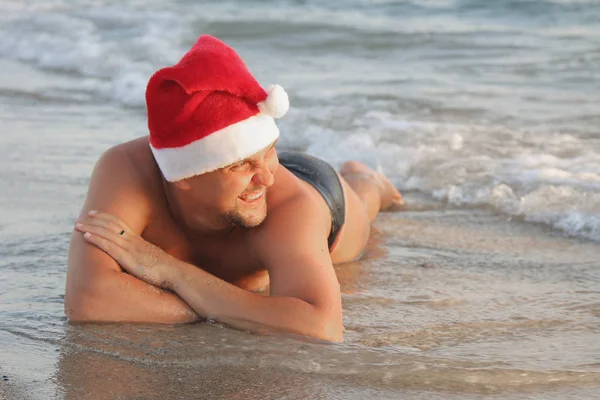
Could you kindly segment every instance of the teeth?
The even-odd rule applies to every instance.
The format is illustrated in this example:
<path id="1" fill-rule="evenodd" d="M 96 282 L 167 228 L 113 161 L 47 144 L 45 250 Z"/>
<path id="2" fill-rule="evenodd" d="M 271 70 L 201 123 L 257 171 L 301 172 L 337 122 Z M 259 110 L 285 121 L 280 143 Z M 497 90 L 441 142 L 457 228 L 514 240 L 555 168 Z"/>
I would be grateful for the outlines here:
<path id="1" fill-rule="evenodd" d="M 256 194 L 251 196 L 245 196 L 244 195 L 243 200 L 248 201 L 253 201 L 261 197 L 263 193 L 264 192 L 260 192 Z"/>

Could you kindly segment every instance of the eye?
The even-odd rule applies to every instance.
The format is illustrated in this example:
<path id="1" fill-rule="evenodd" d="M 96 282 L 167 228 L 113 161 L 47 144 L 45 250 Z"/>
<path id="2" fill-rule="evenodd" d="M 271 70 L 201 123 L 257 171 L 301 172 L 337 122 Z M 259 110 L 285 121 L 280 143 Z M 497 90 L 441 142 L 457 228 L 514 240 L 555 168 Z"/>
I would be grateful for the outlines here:
<path id="1" fill-rule="evenodd" d="M 243 169 L 249 165 L 249 162 L 246 160 L 242 160 L 232 165 L 232 169 Z"/>

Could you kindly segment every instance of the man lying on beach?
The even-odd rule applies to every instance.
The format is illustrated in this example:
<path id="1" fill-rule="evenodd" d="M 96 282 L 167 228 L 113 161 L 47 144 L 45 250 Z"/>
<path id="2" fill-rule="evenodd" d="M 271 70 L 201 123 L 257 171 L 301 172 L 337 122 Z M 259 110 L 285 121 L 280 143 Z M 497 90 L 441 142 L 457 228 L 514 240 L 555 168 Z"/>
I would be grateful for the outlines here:
<path id="1" fill-rule="evenodd" d="M 402 196 L 387 179 L 359 162 L 346 162 L 338 173 L 324 161 L 298 153 L 277 153 L 275 145 L 280 134 L 273 119 L 283 116 L 289 107 L 287 94 L 278 84 L 265 91 L 255 80 L 235 51 L 214 37 L 203 35 L 177 65 L 160 70 L 151 77 L 146 90 L 149 135 L 110 148 L 99 158 L 91 178 L 88 193 L 71 239 L 64 310 L 71 321 L 118 321 L 164 323 L 184 323 L 206 317 L 237 328 L 260 332 L 285 332 L 333 341 L 343 341 L 341 295 L 333 264 L 356 260 L 366 247 L 371 223 L 380 210 L 402 203 Z"/>

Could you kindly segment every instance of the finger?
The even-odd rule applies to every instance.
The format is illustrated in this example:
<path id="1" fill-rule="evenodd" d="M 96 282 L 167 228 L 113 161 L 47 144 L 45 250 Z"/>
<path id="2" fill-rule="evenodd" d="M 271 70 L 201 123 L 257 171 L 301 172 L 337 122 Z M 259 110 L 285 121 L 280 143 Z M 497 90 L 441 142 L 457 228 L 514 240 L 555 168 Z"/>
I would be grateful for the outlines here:
<path id="1" fill-rule="evenodd" d="M 75 223 L 75 229 L 83 233 L 88 233 L 88 232 L 101 237 L 106 240 L 108 240 L 127 250 L 129 242 L 129 238 L 126 236 L 116 232 L 112 229 L 99 225 L 88 224 L 82 223 Z"/>
<path id="2" fill-rule="evenodd" d="M 83 235 L 85 240 L 96 246 L 106 253 L 118 262 L 122 267 L 131 264 L 131 255 L 124 249 L 113 242 L 90 232 L 87 232 Z"/>
<path id="3" fill-rule="evenodd" d="M 102 218 L 112 222 L 116 224 L 124 230 L 128 231 L 129 232 L 133 232 L 130 226 L 126 225 L 128 224 L 120 218 L 112 214 L 95 210 L 91 210 L 87 213 L 94 218 Z"/>
<path id="4" fill-rule="evenodd" d="M 112 214 L 95 210 L 90 210 L 88 213 L 88 218 L 101 221 L 105 221 L 107 223 L 111 223 L 117 226 L 122 229 L 126 229 L 128 227 L 123 220 L 117 217 Z"/>
<path id="5" fill-rule="evenodd" d="M 76 221 L 76 224 L 80 224 L 86 227 L 101 227 L 117 233 L 124 231 L 124 229 L 120 226 L 111 221 L 107 220 L 103 218 L 84 218 L 86 219 Z"/>
<path id="6" fill-rule="evenodd" d="M 101 236 L 106 236 L 108 231 L 118 235 L 125 240 L 129 241 L 132 237 L 132 235 L 125 235 L 126 232 L 119 226 L 109 221 L 103 220 L 101 219 L 88 218 L 81 220 L 77 220 L 75 224 L 75 229 L 79 231 L 84 232 L 90 231 L 103 235 Z"/>

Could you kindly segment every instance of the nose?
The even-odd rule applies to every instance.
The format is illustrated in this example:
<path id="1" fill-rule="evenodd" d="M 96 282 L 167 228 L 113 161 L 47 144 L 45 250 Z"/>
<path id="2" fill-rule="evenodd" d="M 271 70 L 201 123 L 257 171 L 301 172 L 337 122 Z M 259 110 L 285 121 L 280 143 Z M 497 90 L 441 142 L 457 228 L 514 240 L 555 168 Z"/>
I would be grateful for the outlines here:
<path id="1" fill-rule="evenodd" d="M 265 187 L 269 187 L 273 185 L 274 181 L 274 174 L 270 167 L 269 167 L 268 163 L 263 163 L 261 167 L 258 169 L 253 178 L 253 181 L 257 184 Z"/>

